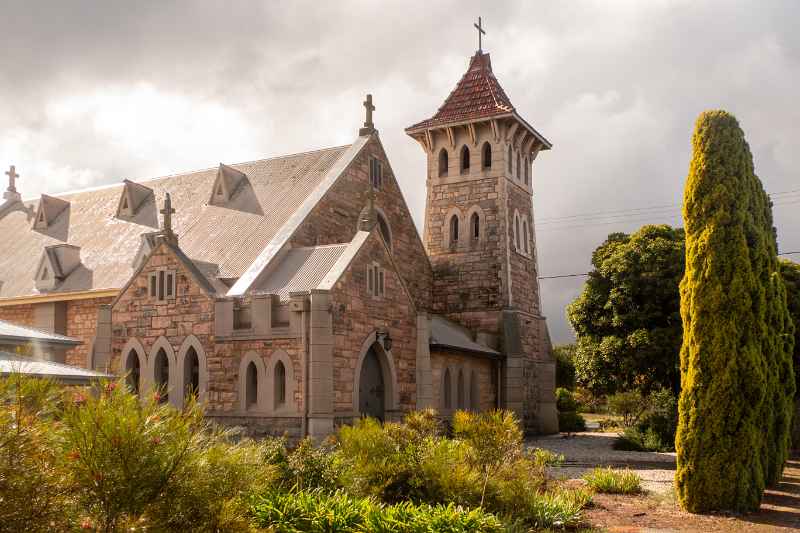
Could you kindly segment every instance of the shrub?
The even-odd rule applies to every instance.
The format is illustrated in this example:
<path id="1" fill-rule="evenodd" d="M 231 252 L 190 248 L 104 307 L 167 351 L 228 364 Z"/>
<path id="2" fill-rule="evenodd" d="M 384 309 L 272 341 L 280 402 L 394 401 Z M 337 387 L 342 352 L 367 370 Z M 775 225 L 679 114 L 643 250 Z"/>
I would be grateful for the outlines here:
<path id="1" fill-rule="evenodd" d="M 13 374 L 9 377 L 0 379 L 0 530 L 13 531 L 48 531 L 69 529 L 68 524 L 75 512 L 69 485 L 66 481 L 63 456 L 59 451 L 61 427 L 55 418 L 60 409 L 59 390 L 54 382 Z"/>
<path id="2" fill-rule="evenodd" d="M 576 412 L 578 409 L 578 404 L 574 398 L 573 394 L 568 390 L 564 388 L 558 388 L 555 390 L 557 410 L 561 412 Z"/>
<path id="3" fill-rule="evenodd" d="M 568 344 L 553 347 L 553 353 L 555 357 L 556 367 L 556 387 L 563 388 L 574 391 L 576 379 L 576 370 L 574 360 L 574 354 L 576 347 L 574 344 Z"/>
<path id="4" fill-rule="evenodd" d="M 300 489 L 313 489 L 317 488 L 330 491 L 335 490 L 339 484 L 338 480 L 340 472 L 339 465 L 334 455 L 327 449 L 323 447 L 316 447 L 310 437 L 301 441 L 298 446 L 287 455 L 286 462 L 286 474 L 293 485 Z"/>
<path id="5" fill-rule="evenodd" d="M 629 427 L 633 426 L 647 409 L 647 400 L 637 391 L 621 392 L 608 396 L 608 408 L 611 413 L 616 415 L 622 417 L 623 427 Z"/>
<path id="6" fill-rule="evenodd" d="M 677 401 L 670 391 L 663 389 L 651 393 L 648 397 L 646 410 L 635 425 L 625 428 L 624 432 L 614 444 L 615 449 L 626 450 L 663 452 L 674 451 L 675 434 L 677 423 Z"/>
<path id="7" fill-rule="evenodd" d="M 426 532 L 437 531 L 460 532 L 504 532 L 503 524 L 498 518 L 479 509 L 468 510 L 451 504 L 434 506 L 405 502 L 387 507 L 370 498 L 356 498 L 340 491 L 330 494 L 320 491 L 302 491 L 294 494 L 271 492 L 258 499 L 254 505 L 253 512 L 258 526 L 277 532 L 305 532 L 316 533 L 378 531 L 389 533 L 396 532 Z"/>
<path id="8" fill-rule="evenodd" d="M 584 418 L 579 414 L 575 412 L 558 412 L 559 430 L 561 432 L 580 432 L 586 430 L 586 423 Z"/>
<path id="9" fill-rule="evenodd" d="M 598 492 L 613 494 L 633 494 L 641 492 L 641 480 L 638 474 L 629 470 L 615 470 L 611 468 L 602 468 L 598 467 L 587 473 L 583 476 L 590 488 Z"/>
<path id="10" fill-rule="evenodd" d="M 572 396 L 578 405 L 578 410 L 582 412 L 595 413 L 605 412 L 606 402 L 604 397 L 593 394 L 590 389 L 583 387 L 577 387 Z"/>

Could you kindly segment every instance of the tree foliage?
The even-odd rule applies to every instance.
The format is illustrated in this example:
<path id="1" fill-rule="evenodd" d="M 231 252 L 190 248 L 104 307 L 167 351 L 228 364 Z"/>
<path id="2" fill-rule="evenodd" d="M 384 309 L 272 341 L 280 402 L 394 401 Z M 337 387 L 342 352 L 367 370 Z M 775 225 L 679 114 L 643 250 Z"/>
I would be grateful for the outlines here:
<path id="1" fill-rule="evenodd" d="M 612 233 L 604 243 L 595 250 L 592 256 L 593 268 L 579 298 L 568 307 L 567 315 L 577 335 L 575 361 L 577 382 L 598 395 L 634 388 L 647 392 L 664 387 L 676 392 L 679 388 L 678 356 L 681 340 L 680 300 L 678 286 L 684 271 L 684 234 L 682 229 L 675 229 L 665 225 L 647 225 L 631 235 Z"/>
<path id="2" fill-rule="evenodd" d="M 576 382 L 576 370 L 574 360 L 577 347 L 574 343 L 570 344 L 561 345 L 553 347 L 553 352 L 556 362 L 556 387 L 561 387 L 570 390 L 574 390 Z"/>
<path id="3" fill-rule="evenodd" d="M 788 439 L 788 400 L 794 392 L 794 378 L 788 356 L 794 340 L 786 335 L 792 328 L 787 309 L 784 285 L 778 274 L 776 243 L 769 200 L 753 170 L 752 156 L 736 119 L 724 111 L 710 111 L 698 117 L 692 141 L 693 153 L 685 192 L 683 213 L 686 233 L 686 271 L 680 287 L 683 334 L 681 353 L 681 390 L 676 440 L 677 462 L 676 483 L 678 498 L 683 507 L 692 512 L 719 510 L 748 511 L 757 509 L 766 483 L 783 467 Z"/>

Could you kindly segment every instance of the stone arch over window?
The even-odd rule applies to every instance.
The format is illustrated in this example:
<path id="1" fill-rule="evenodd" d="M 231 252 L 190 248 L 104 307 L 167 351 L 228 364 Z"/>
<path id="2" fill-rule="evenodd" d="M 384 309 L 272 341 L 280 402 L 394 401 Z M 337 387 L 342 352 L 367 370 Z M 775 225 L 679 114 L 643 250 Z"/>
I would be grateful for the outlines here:
<path id="1" fill-rule="evenodd" d="M 460 174 L 468 174 L 470 170 L 470 149 L 465 145 L 461 147 L 460 156 Z"/>
<path id="2" fill-rule="evenodd" d="M 509 175 L 509 177 L 513 177 L 513 154 L 512 147 L 509 143 L 507 153 L 507 168 Z"/>
<path id="3" fill-rule="evenodd" d="M 456 207 L 452 207 L 446 214 L 444 219 L 446 225 L 443 229 L 444 237 L 444 250 L 453 250 L 457 248 L 462 238 L 463 233 L 462 229 L 463 219 L 460 209 Z"/>
<path id="4" fill-rule="evenodd" d="M 239 386 L 240 408 L 242 412 L 253 412 L 264 413 L 266 410 L 266 395 L 265 386 L 267 382 L 266 369 L 263 359 L 260 354 L 253 351 L 248 351 L 242 358 L 239 369 Z"/>
<path id="5" fill-rule="evenodd" d="M 452 381 L 452 373 L 450 367 L 446 367 L 442 376 L 441 389 L 441 408 L 443 412 L 450 412 L 453 408 Z"/>
<path id="6" fill-rule="evenodd" d="M 481 153 L 482 169 L 486 170 L 491 168 L 492 164 L 492 150 L 491 145 L 487 140 L 482 147 Z"/>
<path id="7" fill-rule="evenodd" d="M 123 371 L 126 375 L 126 382 L 134 393 L 139 394 L 146 389 L 147 361 L 146 351 L 140 341 L 135 338 L 130 338 L 126 343 L 121 353 L 121 364 Z"/>
<path id="8" fill-rule="evenodd" d="M 293 364 L 288 354 L 282 350 L 277 350 L 270 355 L 269 365 L 267 371 L 265 387 L 267 406 L 268 411 L 272 413 L 292 413 L 297 410 L 295 399 L 295 380 Z"/>
<path id="9" fill-rule="evenodd" d="M 207 359 L 203 347 L 198 338 L 193 335 L 189 335 L 182 344 L 179 350 L 177 359 L 178 363 L 177 376 L 179 376 L 181 394 L 179 399 L 180 403 L 179 406 L 183 405 L 186 396 L 192 389 L 197 394 L 197 398 L 201 403 L 206 401 L 207 397 Z"/>
<path id="10" fill-rule="evenodd" d="M 469 221 L 468 230 L 468 237 L 471 243 L 479 242 L 484 240 L 486 235 L 485 217 L 482 209 L 477 205 L 473 205 L 467 213 L 467 220 Z"/>
<path id="11" fill-rule="evenodd" d="M 374 206 L 378 227 L 380 232 L 390 251 L 392 250 L 393 235 L 392 230 L 385 212 L 379 206 Z M 358 218 L 357 231 L 359 228 L 362 220 L 366 217 L 369 207 L 370 206 L 365 206 L 362 210 Z"/>
<path id="12" fill-rule="evenodd" d="M 380 367 L 383 380 L 384 390 L 384 400 L 383 404 L 385 413 L 398 409 L 399 401 L 399 390 L 397 384 L 397 376 L 392 354 L 390 350 L 386 350 L 382 343 L 377 341 L 377 330 L 373 330 L 365 339 L 362 344 L 355 369 L 354 377 L 355 381 L 353 389 L 353 413 L 360 414 L 359 389 L 359 382 L 366 357 L 371 352 L 377 356 Z"/>
<path id="13" fill-rule="evenodd" d="M 439 153 L 438 160 L 438 175 L 443 177 L 448 175 L 449 163 L 449 156 L 446 148 L 442 148 Z"/>
<path id="14" fill-rule="evenodd" d="M 148 360 L 149 366 L 148 366 L 150 382 L 154 390 L 159 391 L 162 403 L 168 401 L 175 407 L 180 407 L 181 404 L 179 399 L 182 395 L 174 393 L 178 390 L 177 384 L 178 384 L 176 373 L 177 366 L 175 353 L 172 347 L 164 336 L 158 338 L 151 348 Z"/>

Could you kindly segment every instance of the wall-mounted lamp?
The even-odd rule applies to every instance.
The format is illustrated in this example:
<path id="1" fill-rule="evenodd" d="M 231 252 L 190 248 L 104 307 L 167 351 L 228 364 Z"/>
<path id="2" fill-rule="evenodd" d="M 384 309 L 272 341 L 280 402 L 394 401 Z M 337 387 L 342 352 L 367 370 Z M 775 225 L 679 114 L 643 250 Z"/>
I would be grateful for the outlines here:
<path id="1" fill-rule="evenodd" d="M 377 340 L 382 343 L 383 346 L 386 351 L 391 351 L 392 345 L 393 340 L 388 332 L 389 331 L 377 332 Z"/>

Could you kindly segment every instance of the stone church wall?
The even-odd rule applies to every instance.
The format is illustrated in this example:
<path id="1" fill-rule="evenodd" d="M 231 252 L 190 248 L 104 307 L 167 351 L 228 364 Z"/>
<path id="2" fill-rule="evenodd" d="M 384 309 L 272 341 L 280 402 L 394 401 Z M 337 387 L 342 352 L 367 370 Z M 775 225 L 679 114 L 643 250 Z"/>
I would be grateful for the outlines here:
<path id="1" fill-rule="evenodd" d="M 358 415 L 354 411 L 354 396 L 357 392 L 356 368 L 365 340 L 376 330 L 387 329 L 393 341 L 391 353 L 396 374 L 398 410 L 404 412 L 414 409 L 416 405 L 416 347 L 417 343 L 416 314 L 413 304 L 401 286 L 400 277 L 393 271 L 385 249 L 374 231 L 331 292 L 334 344 L 334 381 L 335 411 L 338 416 L 345 418 Z M 385 297 L 371 297 L 367 291 L 367 265 L 378 262 L 385 272 Z"/>
<path id="2" fill-rule="evenodd" d="M 84 343 L 66 351 L 66 364 L 87 368 L 90 364 L 89 357 L 97 331 L 98 312 L 100 305 L 112 303 L 112 297 L 68 301 L 66 308 L 66 335 L 80 340 Z"/>
<path id="3" fill-rule="evenodd" d="M 214 301 L 197 283 L 194 277 L 169 248 L 162 244 L 150 256 L 145 266 L 131 282 L 113 305 L 112 312 L 112 368 L 115 372 L 124 373 L 124 364 L 122 350 L 129 339 L 137 338 L 147 353 L 148 361 L 153 346 L 159 338 L 164 337 L 176 355 L 188 335 L 195 335 L 209 360 L 209 368 L 212 367 L 214 348 L 213 343 Z M 148 274 L 161 269 L 176 271 L 176 297 L 162 303 L 148 297 Z M 211 403 L 218 402 L 221 394 L 209 387 L 208 398 Z M 170 366 L 170 372 L 176 372 L 177 368 Z"/>
<path id="4" fill-rule="evenodd" d="M 5 321 L 24 326 L 29 326 L 33 327 L 35 325 L 34 314 L 34 304 L 22 304 L 20 305 L 6 306 L 0 307 L 0 319 Z"/>
<path id="5" fill-rule="evenodd" d="M 431 361 L 434 407 L 443 417 L 449 417 L 458 409 L 472 409 L 476 404 L 479 411 L 487 411 L 497 407 L 496 399 L 497 389 L 496 363 L 489 359 L 469 354 L 440 350 L 431 350 Z M 447 369 L 450 370 L 451 407 L 447 410 L 444 400 L 444 376 Z M 459 371 L 464 371 L 464 383 L 465 391 L 463 404 L 459 406 L 458 397 L 458 375 Z M 471 382 L 473 371 L 478 384 L 479 395 L 477 403 L 473 403 Z"/>
<path id="6" fill-rule="evenodd" d="M 531 197 L 527 191 L 513 183 L 508 183 L 508 211 L 509 215 L 508 236 L 511 247 L 510 261 L 511 267 L 512 306 L 530 314 L 539 314 L 539 291 L 535 261 L 533 260 L 535 252 L 535 241 L 532 230 L 531 211 Z M 530 251 L 526 255 L 523 243 L 521 250 L 517 250 L 514 235 L 514 215 L 515 211 L 527 220 L 528 226 Z"/>
<path id="7" fill-rule="evenodd" d="M 414 299 L 417 309 L 428 310 L 431 304 L 431 293 L 432 273 L 427 256 L 402 193 L 393 173 L 387 157 L 379 141 L 373 139 L 364 148 L 332 188 L 313 210 L 295 235 L 292 244 L 305 246 L 349 242 L 357 231 L 361 214 L 368 202 L 369 188 L 369 161 L 372 156 L 382 161 L 382 187 L 375 191 L 375 207 L 385 215 L 390 227 L 392 253 L 398 269 Z"/>

